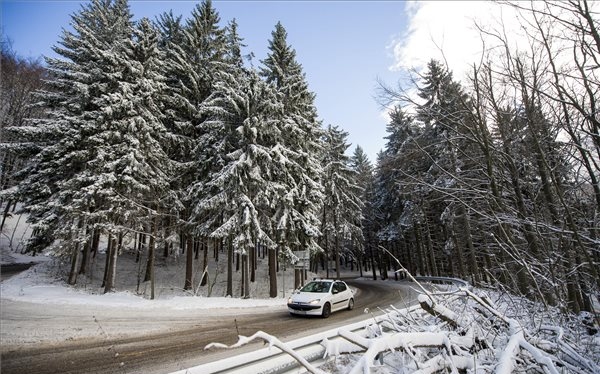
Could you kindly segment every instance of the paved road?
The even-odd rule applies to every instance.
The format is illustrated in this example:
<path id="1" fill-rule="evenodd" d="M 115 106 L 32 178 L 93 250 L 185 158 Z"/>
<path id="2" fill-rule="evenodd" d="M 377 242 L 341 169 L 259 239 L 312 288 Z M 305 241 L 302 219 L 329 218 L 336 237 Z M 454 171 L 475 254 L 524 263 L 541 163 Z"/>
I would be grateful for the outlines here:
<path id="1" fill-rule="evenodd" d="M 263 347 L 260 342 L 234 350 L 203 351 L 203 346 L 212 342 L 231 344 L 237 341 L 237 335 L 251 335 L 259 329 L 286 341 L 365 319 L 364 309 L 369 307 L 372 311 L 394 304 L 401 306 L 408 302 L 409 287 L 393 288 L 383 283 L 364 280 L 347 282 L 358 291 L 354 310 L 335 313 L 328 319 L 291 317 L 284 307 L 266 312 L 258 311 L 254 314 L 228 315 L 188 316 L 179 314 L 169 318 L 162 316 L 154 318 L 146 316 L 135 319 L 112 318 L 103 322 L 106 330 L 118 328 L 118 324 L 130 324 L 143 323 L 145 332 L 148 324 L 156 324 L 157 331 L 141 336 L 122 336 L 114 338 L 103 333 L 98 323 L 99 332 L 93 338 L 62 342 L 20 345 L 2 344 L 0 367 L 3 374 L 22 373 L 34 374 L 51 373 L 166 373 Z M 50 325 L 57 319 L 73 318 L 73 322 L 76 327 L 76 312 L 69 310 L 60 313 L 23 316 L 19 309 L 19 303 L 12 302 L 3 306 L 3 320 L 30 318 L 33 324 Z"/>
<path id="2" fill-rule="evenodd" d="M 35 263 L 23 263 L 21 264 L 11 264 L 1 265 L 0 268 L 0 281 L 3 281 L 25 270 L 26 270 L 33 265 L 35 265 Z"/>

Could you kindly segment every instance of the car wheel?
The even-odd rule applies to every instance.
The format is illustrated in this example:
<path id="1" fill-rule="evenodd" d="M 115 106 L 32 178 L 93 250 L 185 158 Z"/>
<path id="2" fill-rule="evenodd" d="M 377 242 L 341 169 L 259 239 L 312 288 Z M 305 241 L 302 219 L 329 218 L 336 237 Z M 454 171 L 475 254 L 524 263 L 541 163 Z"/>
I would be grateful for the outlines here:
<path id="1" fill-rule="evenodd" d="M 354 302 L 353 298 L 351 298 L 348 303 L 347 309 L 350 310 L 352 310 L 354 307 Z"/>
<path id="2" fill-rule="evenodd" d="M 328 303 L 327 303 L 323 306 L 322 317 L 324 318 L 328 318 L 330 316 L 331 312 L 331 305 Z"/>

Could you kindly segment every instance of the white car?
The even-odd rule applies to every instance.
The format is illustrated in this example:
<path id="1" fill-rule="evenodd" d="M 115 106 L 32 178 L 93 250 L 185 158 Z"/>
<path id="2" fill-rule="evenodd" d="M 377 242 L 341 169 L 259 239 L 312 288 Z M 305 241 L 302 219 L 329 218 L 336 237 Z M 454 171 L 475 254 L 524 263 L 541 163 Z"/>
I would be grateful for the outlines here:
<path id="1" fill-rule="evenodd" d="M 310 282 L 300 289 L 295 291 L 290 297 L 287 302 L 289 313 L 293 315 L 317 315 L 326 318 L 333 312 L 343 309 L 353 310 L 354 304 L 354 296 L 353 291 L 349 288 L 345 282 L 338 280 L 322 279 L 318 279 Z"/>

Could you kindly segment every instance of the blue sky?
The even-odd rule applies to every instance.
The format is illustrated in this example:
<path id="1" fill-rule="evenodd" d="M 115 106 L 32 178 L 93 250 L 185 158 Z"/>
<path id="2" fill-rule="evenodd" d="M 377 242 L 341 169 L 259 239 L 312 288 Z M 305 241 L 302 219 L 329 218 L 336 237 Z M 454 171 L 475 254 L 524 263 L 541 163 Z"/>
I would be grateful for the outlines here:
<path id="1" fill-rule="evenodd" d="M 288 42 L 296 49 L 298 61 L 302 64 L 308 80 L 310 89 L 317 94 L 316 106 L 325 127 L 329 124 L 338 125 L 348 132 L 352 151 L 357 144 L 364 148 L 373 163 L 378 151 L 383 148 L 386 122 L 381 109 L 374 98 L 377 77 L 393 84 L 398 78 L 399 73 L 390 71 L 394 58 L 390 46 L 406 29 L 405 3 L 400 1 L 216 1 L 212 3 L 219 13 L 223 24 L 235 17 L 238 22 L 240 34 L 247 45 L 245 53 L 254 52 L 254 66 L 266 57 L 268 42 L 275 24 L 280 20 L 288 33 Z M 19 1 L 3 0 L 1 13 L 3 34 L 10 39 L 14 50 L 23 57 L 54 56 L 51 47 L 58 42 L 62 28 L 69 28 L 70 15 L 80 10 L 80 1 Z M 129 2 L 135 19 L 146 17 L 153 19 L 157 15 L 170 9 L 187 19 L 197 1 L 133 1 Z"/>

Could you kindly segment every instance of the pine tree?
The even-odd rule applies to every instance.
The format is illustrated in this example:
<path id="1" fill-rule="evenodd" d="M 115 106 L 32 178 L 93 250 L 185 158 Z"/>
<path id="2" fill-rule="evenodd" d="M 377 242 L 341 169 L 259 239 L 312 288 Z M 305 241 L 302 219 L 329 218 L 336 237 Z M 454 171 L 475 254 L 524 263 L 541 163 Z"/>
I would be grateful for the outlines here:
<path id="1" fill-rule="evenodd" d="M 406 175 L 412 175 L 416 177 L 422 173 L 423 163 L 420 155 L 418 143 L 421 130 L 414 122 L 413 117 L 409 115 L 401 107 L 397 106 L 390 112 L 390 120 L 386 128 L 387 133 L 385 150 L 379 154 L 375 171 L 373 198 L 372 203 L 376 219 L 375 228 L 378 241 L 387 248 L 391 249 L 401 246 L 402 239 L 406 237 L 415 224 L 412 207 L 421 199 L 420 191 L 412 187 L 411 180 L 406 180 Z M 374 249 L 371 254 L 373 264 L 373 276 L 376 280 L 375 261 L 381 273 L 381 277 L 385 279 L 387 272 L 382 260 L 387 259 L 387 255 L 379 253 Z M 404 256 L 400 255 L 399 258 L 410 271 L 414 271 L 410 256 Z M 430 165 L 426 164 L 425 172 Z"/>
<path id="2" fill-rule="evenodd" d="M 158 47 L 158 33 L 147 19 L 142 19 L 133 31 L 135 37 L 125 44 L 122 63 L 126 68 L 117 91 L 103 97 L 98 101 L 103 104 L 104 109 L 97 119 L 106 126 L 104 131 L 96 137 L 104 142 L 97 152 L 103 157 L 90 161 L 90 165 L 98 165 L 93 172 L 100 182 L 95 182 L 89 189 L 105 192 L 106 206 L 99 208 L 95 215 L 109 217 L 114 225 L 123 227 L 120 231 L 132 230 L 142 232 L 148 220 L 167 212 L 165 205 L 169 207 L 169 181 L 172 175 L 171 163 L 163 145 L 167 135 L 161 116 L 161 97 L 165 88 L 164 78 L 161 74 L 163 57 Z M 113 191 L 112 196 L 104 191 Z"/>
<path id="3" fill-rule="evenodd" d="M 114 90 L 120 71 L 117 56 L 125 41 L 131 37 L 131 26 L 129 10 L 126 1 L 94 1 L 83 6 L 80 12 L 72 16 L 74 32 L 63 31 L 62 39 L 53 50 L 64 59 L 47 58 L 47 63 L 50 76 L 48 91 L 39 91 L 40 103 L 45 107 L 48 119 L 31 120 L 31 125 L 25 129 L 35 136 L 42 149 L 27 172 L 29 177 L 20 185 L 20 193 L 27 198 L 26 207 L 34 224 L 35 234 L 30 243 L 30 249 L 37 249 L 52 242 L 54 236 L 67 240 L 64 248 L 73 248 L 72 252 L 76 253 L 77 243 L 84 241 L 84 230 L 77 229 L 88 217 L 89 212 L 93 212 L 95 203 L 92 198 L 74 199 L 74 192 L 80 192 L 90 184 L 90 179 L 83 176 L 88 170 L 87 161 L 94 156 L 90 144 L 96 131 L 95 117 L 92 113 L 100 109 L 97 100 L 103 95 Z"/>
<path id="4" fill-rule="evenodd" d="M 314 94 L 310 92 L 301 66 L 296 60 L 296 54 L 293 48 L 287 44 L 287 33 L 281 23 L 277 23 L 269 44 L 269 53 L 260 70 L 260 75 L 277 90 L 278 95 L 283 104 L 282 137 L 281 158 L 286 160 L 285 164 L 293 176 L 293 180 L 288 181 L 287 191 L 279 197 L 276 211 L 277 229 L 279 233 L 279 242 L 283 257 L 290 258 L 292 250 L 308 250 L 313 254 L 322 251 L 316 240 L 320 234 L 318 217 L 323 197 L 321 181 L 323 171 L 319 161 L 322 150 L 321 137 L 323 133 L 314 104 Z M 271 276 L 272 289 L 276 289 L 276 278 L 273 270 Z M 297 272 L 295 285 L 299 286 L 299 278 Z M 270 267 L 274 269 L 274 263 Z"/>
<path id="5" fill-rule="evenodd" d="M 273 208 L 273 202 L 282 187 L 281 176 L 277 174 L 282 168 L 275 163 L 280 135 L 279 123 L 281 116 L 281 106 L 271 87 L 264 83 L 253 71 L 239 70 L 236 75 L 223 72 L 214 92 L 203 105 L 208 120 L 203 124 L 210 130 L 206 132 L 204 142 L 211 142 L 214 149 L 222 155 L 223 167 L 212 169 L 207 183 L 194 185 L 191 194 L 199 198 L 194 211 L 200 225 L 199 230 L 213 238 L 230 240 L 234 250 L 242 256 L 243 271 L 243 281 L 242 297 L 249 297 L 249 253 L 259 242 L 271 248 L 275 247 L 275 242 L 272 237 L 272 227 L 270 214 Z"/>
<path id="6" fill-rule="evenodd" d="M 480 149 L 469 139 L 472 120 L 472 110 L 470 100 L 459 83 L 453 80 L 452 73 L 437 61 L 431 60 L 422 78 L 423 84 L 419 89 L 419 95 L 425 102 L 417 107 L 417 118 L 426 126 L 422 135 L 423 142 L 421 148 L 426 150 L 425 159 L 429 159 L 430 166 L 424 176 L 424 180 L 431 188 L 426 204 L 422 204 L 425 226 L 417 234 L 422 237 L 424 255 L 426 259 L 424 266 L 427 273 L 436 275 L 439 270 L 434 247 L 450 247 L 450 241 L 458 257 L 462 258 L 463 253 L 469 257 L 470 272 L 475 282 L 480 281 L 479 261 L 476 257 L 468 208 L 471 196 L 467 193 L 473 189 L 464 181 L 476 180 L 478 167 L 471 167 L 479 162 Z M 435 232 L 434 227 L 441 227 L 446 226 L 446 232 L 441 234 Z M 456 190 L 453 198 L 446 198 L 443 193 Z"/>
<path id="7" fill-rule="evenodd" d="M 325 255 L 327 260 L 332 256 L 335 262 L 337 279 L 340 277 L 340 268 L 341 246 L 345 241 L 362 240 L 361 222 L 363 218 L 362 213 L 363 203 L 361 199 L 362 191 L 356 182 L 357 175 L 350 165 L 350 158 L 344 153 L 350 145 L 345 142 L 348 134 L 336 126 L 329 125 L 327 129 L 324 142 L 325 148 L 323 161 L 324 167 L 324 190 L 325 196 L 322 214 L 323 239 L 325 247 Z M 333 254 L 329 250 L 329 242 L 333 240 Z M 329 276 L 329 266 L 327 266 L 327 276 Z"/>
<path id="8" fill-rule="evenodd" d="M 363 218 L 361 224 L 363 235 L 362 240 L 355 240 L 352 246 L 353 258 L 357 259 L 361 275 L 363 275 L 364 254 L 368 252 L 372 260 L 372 255 L 376 250 L 376 219 L 374 209 L 374 169 L 370 161 L 362 148 L 357 145 L 351 159 L 351 167 L 356 173 L 356 183 L 361 190 L 360 199 L 363 203 L 362 214 Z"/>
<path id="9" fill-rule="evenodd" d="M 235 18 L 229 22 L 225 31 L 225 48 L 226 50 L 225 61 L 230 64 L 238 68 L 243 68 L 243 61 L 241 49 L 247 46 L 243 42 L 243 38 L 241 38 L 237 31 L 238 25 Z"/>
<path id="10" fill-rule="evenodd" d="M 177 215 L 185 242 L 190 244 L 197 240 L 197 233 L 191 218 L 192 210 L 188 208 L 198 203 L 189 192 L 193 185 L 203 185 L 212 171 L 223 166 L 215 157 L 220 158 L 213 148 L 202 142 L 210 130 L 204 125 L 206 117 L 201 108 L 206 100 L 214 91 L 221 71 L 225 70 L 229 64 L 225 61 L 227 53 L 225 30 L 219 26 L 220 17 L 210 0 L 205 0 L 193 9 L 191 16 L 181 29 L 177 19 L 167 15 L 163 17 L 163 37 L 166 41 L 167 61 L 164 74 L 167 78 L 168 94 L 164 99 L 166 108 L 165 119 L 170 135 L 169 154 L 178 162 L 177 173 L 178 177 L 172 186 L 177 203 Z M 186 253 L 187 265 L 184 289 L 190 289 L 192 285 L 193 263 L 192 249 L 189 244 Z M 204 284 L 206 280 L 202 279 L 200 283 Z"/>
<path id="11" fill-rule="evenodd" d="M 49 120 L 37 123 L 37 129 L 48 136 L 28 178 L 22 185 L 22 193 L 31 196 L 26 205 L 43 236 L 44 231 L 54 229 L 71 255 L 72 267 L 69 282 L 75 282 L 75 267 L 80 248 L 90 240 L 88 226 L 104 231 L 113 239 L 108 256 L 105 280 L 105 293 L 112 290 L 116 273 L 116 262 L 120 249 L 116 244 L 130 230 L 139 230 L 149 213 L 154 214 L 159 206 L 159 200 L 167 185 L 169 162 L 161 146 L 165 130 L 157 113 L 162 112 L 156 101 L 163 86 L 163 80 L 159 73 L 162 59 L 157 47 L 158 40 L 156 32 L 147 20 L 141 20 L 139 28 L 133 29 L 127 1 L 93 1 L 73 17 L 75 34 L 65 31 L 61 43 L 62 47 L 55 47 L 55 51 L 67 60 L 49 59 L 48 64 L 51 72 L 55 78 L 53 91 L 39 93 L 48 107 Z"/>

